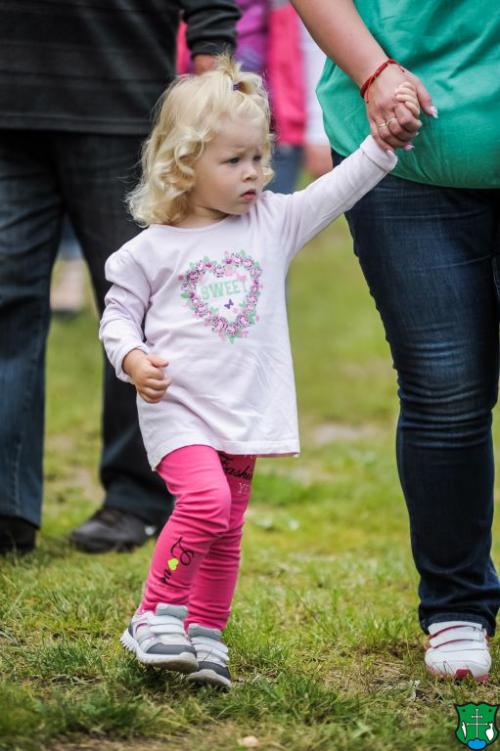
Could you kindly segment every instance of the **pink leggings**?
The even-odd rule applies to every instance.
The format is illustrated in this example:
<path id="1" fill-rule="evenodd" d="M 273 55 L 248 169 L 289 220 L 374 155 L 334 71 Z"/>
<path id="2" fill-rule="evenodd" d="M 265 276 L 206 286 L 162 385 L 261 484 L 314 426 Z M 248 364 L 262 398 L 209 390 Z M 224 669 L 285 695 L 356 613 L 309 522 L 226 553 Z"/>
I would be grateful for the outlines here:
<path id="1" fill-rule="evenodd" d="M 254 456 L 228 455 L 204 445 L 190 445 L 176 450 L 164 457 L 157 470 L 176 500 L 174 510 L 164 527 L 157 541 L 146 583 L 140 610 L 154 610 L 158 603 L 185 605 L 189 608 L 186 624 L 195 623 L 208 627 L 222 629 L 226 626 L 239 569 L 241 536 L 245 513 L 248 503 L 255 460 Z"/>

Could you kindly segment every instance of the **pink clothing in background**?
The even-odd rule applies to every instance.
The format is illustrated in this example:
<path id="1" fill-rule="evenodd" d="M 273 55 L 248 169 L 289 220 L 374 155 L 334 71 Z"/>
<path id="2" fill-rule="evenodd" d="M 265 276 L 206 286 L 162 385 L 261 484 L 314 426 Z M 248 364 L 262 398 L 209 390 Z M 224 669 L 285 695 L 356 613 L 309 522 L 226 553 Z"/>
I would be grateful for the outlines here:
<path id="1" fill-rule="evenodd" d="M 139 611 L 154 611 L 158 603 L 188 606 L 188 615 L 185 624 L 194 623 L 211 628 L 224 629 L 228 620 L 239 568 L 241 538 L 245 512 L 249 501 L 255 457 L 242 455 L 236 456 L 225 454 L 205 445 L 190 445 L 176 450 L 164 457 L 158 468 L 158 472 L 166 484 L 170 493 L 176 497 L 174 510 L 158 538 Z"/>
<path id="2" fill-rule="evenodd" d="M 235 53 L 235 57 L 242 65 L 245 70 L 255 72 L 261 75 L 265 74 L 267 65 L 268 47 L 269 0 L 237 0 L 238 7 L 242 15 L 236 26 L 237 32 L 237 45 Z"/>
<path id="3" fill-rule="evenodd" d="M 300 19 L 291 4 L 282 0 L 237 0 L 237 4 L 243 15 L 237 23 L 237 46 L 234 57 L 242 64 L 243 69 L 263 75 L 269 92 L 273 117 L 273 128 L 276 133 L 278 143 L 299 146 L 304 144 L 307 110 L 305 84 L 305 68 Z M 185 39 L 185 25 L 181 24 L 178 37 L 178 73 L 193 72 L 189 51 Z"/>
<path id="4" fill-rule="evenodd" d="M 306 102 L 307 96 L 305 88 L 305 65 L 301 34 L 301 22 L 293 7 L 287 2 L 275 2 L 271 2 L 272 10 L 269 17 L 268 55 L 267 69 L 275 129 L 279 143 L 293 145 L 303 145 L 305 140 L 306 116 L 307 106 Z"/>

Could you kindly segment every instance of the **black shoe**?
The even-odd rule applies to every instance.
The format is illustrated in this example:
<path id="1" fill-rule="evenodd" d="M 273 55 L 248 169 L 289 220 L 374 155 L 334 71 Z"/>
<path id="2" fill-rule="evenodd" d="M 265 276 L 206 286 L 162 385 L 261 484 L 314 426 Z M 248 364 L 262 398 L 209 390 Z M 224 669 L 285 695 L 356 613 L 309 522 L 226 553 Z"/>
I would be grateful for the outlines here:
<path id="1" fill-rule="evenodd" d="M 96 512 L 82 525 L 73 531 L 70 536 L 70 541 L 79 549 L 85 552 L 94 553 L 113 551 L 129 551 L 136 547 L 141 546 L 158 532 L 157 526 L 149 525 L 143 520 L 128 512 L 107 506 L 103 506 Z"/>
<path id="2" fill-rule="evenodd" d="M 0 555 L 4 555 L 8 553 L 15 552 L 20 555 L 31 552 L 35 548 L 36 526 L 25 520 L 18 517 L 6 516 L 0 515 Z"/>

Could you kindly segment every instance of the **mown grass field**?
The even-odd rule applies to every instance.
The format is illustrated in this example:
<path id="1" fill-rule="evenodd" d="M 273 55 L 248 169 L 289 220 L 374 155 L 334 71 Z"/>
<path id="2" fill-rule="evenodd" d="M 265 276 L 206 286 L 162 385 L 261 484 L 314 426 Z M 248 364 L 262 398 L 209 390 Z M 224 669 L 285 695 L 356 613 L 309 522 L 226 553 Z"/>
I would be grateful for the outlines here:
<path id="1" fill-rule="evenodd" d="M 393 451 L 396 412 L 395 381 L 382 329 L 355 260 L 343 220 L 318 237 L 295 261 L 290 280 L 290 312 L 300 406 L 303 452 L 300 459 L 260 461 L 246 528 L 242 572 L 227 637 L 231 650 L 235 685 L 230 694 L 190 689 L 181 678 L 141 668 L 117 641 L 137 602 L 152 548 L 93 557 L 71 550 L 66 535 L 99 505 L 101 496 L 96 470 L 99 449 L 100 353 L 96 338 L 96 320 L 91 311 L 72 321 L 56 322 L 51 331 L 48 367 L 46 486 L 43 528 L 36 553 L 20 560 L 12 558 L 0 564 L 0 750 L 84 751 L 231 751 L 253 747 L 267 751 L 432 751 L 458 749 L 454 703 L 500 701 L 500 673 L 497 667 L 488 686 L 441 684 L 423 670 L 423 638 L 416 621 L 416 577 L 410 555 L 406 511 L 399 487 Z M 497 518 L 495 558 L 500 565 L 500 530 Z"/>

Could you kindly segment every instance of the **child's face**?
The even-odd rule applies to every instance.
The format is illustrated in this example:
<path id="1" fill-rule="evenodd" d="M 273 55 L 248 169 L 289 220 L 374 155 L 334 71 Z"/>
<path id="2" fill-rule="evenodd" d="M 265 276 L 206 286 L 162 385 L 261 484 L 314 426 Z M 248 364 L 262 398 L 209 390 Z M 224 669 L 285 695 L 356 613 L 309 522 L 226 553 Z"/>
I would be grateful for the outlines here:
<path id="1" fill-rule="evenodd" d="M 240 215 L 246 213 L 255 202 L 264 185 L 264 178 L 262 164 L 264 137 L 262 126 L 256 122 L 228 118 L 223 121 L 220 131 L 206 147 L 203 154 L 194 164 L 195 184 L 190 193 L 190 202 L 192 213 L 209 220 L 216 221 L 228 215 Z"/>

